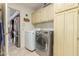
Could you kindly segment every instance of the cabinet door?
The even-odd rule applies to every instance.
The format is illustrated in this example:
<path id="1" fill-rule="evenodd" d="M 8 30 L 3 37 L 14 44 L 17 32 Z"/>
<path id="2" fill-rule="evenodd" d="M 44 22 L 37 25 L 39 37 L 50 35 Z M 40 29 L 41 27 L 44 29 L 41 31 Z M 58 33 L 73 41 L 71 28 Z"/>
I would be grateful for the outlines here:
<path id="1" fill-rule="evenodd" d="M 53 8 L 53 4 L 50 5 L 44 8 L 42 8 L 38 10 L 32 14 L 32 23 L 38 23 L 45 22 L 53 20 L 54 16 L 54 14 L 53 10 L 54 12 Z"/>
<path id="2" fill-rule="evenodd" d="M 33 24 L 38 23 L 39 23 L 43 21 L 43 17 L 44 15 L 42 11 L 42 9 L 41 9 L 39 10 L 38 10 L 32 14 L 32 23 L 35 23 Z"/>
<path id="3" fill-rule="evenodd" d="M 40 18 L 39 16 L 40 20 L 39 18 L 40 22 L 40 23 L 45 21 L 46 20 L 45 17 L 46 14 L 45 13 L 44 8 L 42 8 L 39 10 Z"/>
<path id="4" fill-rule="evenodd" d="M 66 12 L 65 13 L 65 33 L 64 46 L 64 55 L 66 56 L 70 56 L 71 54 L 71 56 L 75 54 L 76 55 L 75 53 L 78 53 L 76 52 L 77 50 L 76 51 L 77 45 L 77 11 L 73 10 L 71 10 Z"/>
<path id="5" fill-rule="evenodd" d="M 64 42 L 63 44 L 64 36 L 64 13 L 59 13 L 61 14 L 56 14 L 54 22 L 54 55 L 60 55 L 58 56 L 63 55 L 63 46 Z"/>
<path id="6" fill-rule="evenodd" d="M 49 20 L 54 20 L 54 8 L 53 4 L 48 7 L 50 7 L 49 11 L 49 15 L 48 20 L 51 21 Z"/>
<path id="7" fill-rule="evenodd" d="M 54 14 L 53 4 L 52 4 L 50 5 L 45 8 L 45 11 L 46 15 L 45 13 L 46 18 L 45 16 L 46 20 L 46 21 L 50 21 L 53 20 L 54 16 L 53 18 Z"/>
<path id="8" fill-rule="evenodd" d="M 41 21 L 39 19 L 41 18 L 39 18 L 40 14 L 35 12 L 35 13 L 32 14 L 32 22 L 33 24 L 38 23 Z"/>
<path id="9" fill-rule="evenodd" d="M 32 23 L 36 23 L 36 16 L 34 12 L 32 15 Z"/>
<path id="10" fill-rule="evenodd" d="M 40 11 L 39 15 L 40 13 L 40 22 L 45 22 L 53 20 L 54 16 L 53 18 L 54 14 L 53 10 L 54 12 L 53 8 L 53 4 L 50 5 L 46 7 L 42 8 L 38 11 Z"/>

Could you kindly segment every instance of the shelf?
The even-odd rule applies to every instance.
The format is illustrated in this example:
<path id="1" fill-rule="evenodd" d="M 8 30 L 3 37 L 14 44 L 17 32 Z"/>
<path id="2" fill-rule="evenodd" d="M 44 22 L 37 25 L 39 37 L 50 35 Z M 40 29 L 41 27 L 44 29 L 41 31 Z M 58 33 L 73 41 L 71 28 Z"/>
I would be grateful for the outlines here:
<path id="1" fill-rule="evenodd" d="M 33 23 L 32 22 L 33 25 L 43 23 L 53 22 L 53 20 L 50 20 L 41 22 Z"/>

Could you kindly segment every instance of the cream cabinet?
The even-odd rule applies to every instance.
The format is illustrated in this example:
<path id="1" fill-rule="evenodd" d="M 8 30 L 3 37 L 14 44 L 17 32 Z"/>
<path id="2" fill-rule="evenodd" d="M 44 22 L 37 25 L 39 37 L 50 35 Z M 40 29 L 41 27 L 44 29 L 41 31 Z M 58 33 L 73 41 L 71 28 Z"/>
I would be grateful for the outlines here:
<path id="1" fill-rule="evenodd" d="M 78 28 L 77 30 L 78 26 L 78 15 L 79 17 L 78 12 L 78 8 L 75 9 L 74 9 L 63 12 L 55 14 L 55 15 L 54 19 L 55 17 L 54 22 L 54 37 L 55 35 L 54 40 L 54 55 L 60 55 L 58 56 L 62 55 L 64 56 L 68 56 L 72 55 L 70 56 L 77 55 L 78 55 L 78 44 L 77 46 L 78 42 L 77 43 L 78 39 L 77 40 L 78 36 L 77 33 L 78 35 Z"/>
<path id="2" fill-rule="evenodd" d="M 55 11 L 56 13 L 64 11 L 70 9 L 77 8 L 78 7 L 78 3 L 61 3 L 57 4 L 58 3 L 54 4 Z"/>
<path id="3" fill-rule="evenodd" d="M 73 9 L 73 10 L 66 11 L 65 14 L 65 33 L 64 46 L 64 55 L 69 55 L 67 56 L 72 55 L 77 55 L 77 17 L 78 13 L 77 15 L 78 11 L 77 9 Z"/>
<path id="4" fill-rule="evenodd" d="M 63 35 L 65 30 L 64 29 L 64 13 L 59 13 L 61 14 L 57 14 L 55 17 L 54 26 L 55 31 L 54 32 L 54 55 L 63 55 L 64 42 L 63 38 L 64 40 L 64 35 Z"/>
<path id="5" fill-rule="evenodd" d="M 35 23 L 33 24 L 38 23 L 44 22 L 51 21 L 52 21 L 54 17 L 54 13 L 53 4 L 50 5 L 46 6 L 48 7 L 44 7 L 36 11 L 32 14 L 32 23 Z"/>
<path id="6" fill-rule="evenodd" d="M 47 17 L 46 15 L 48 21 L 54 20 L 54 10 L 53 5 L 49 5 L 46 9 L 48 9 L 46 11 L 47 15 L 46 13 Z"/>
<path id="7" fill-rule="evenodd" d="M 32 19 L 32 23 L 38 23 L 39 22 L 38 15 L 37 13 L 33 13 L 32 16 L 33 14 Z"/>
<path id="8" fill-rule="evenodd" d="M 32 23 L 36 23 L 36 17 L 37 17 L 35 13 L 33 13 L 32 19 Z"/>
<path id="9" fill-rule="evenodd" d="M 50 21 L 54 19 L 54 10 L 53 5 L 54 4 L 50 5 L 44 8 L 42 12 L 43 12 L 42 16 L 44 16 L 42 20 L 43 21 Z"/>

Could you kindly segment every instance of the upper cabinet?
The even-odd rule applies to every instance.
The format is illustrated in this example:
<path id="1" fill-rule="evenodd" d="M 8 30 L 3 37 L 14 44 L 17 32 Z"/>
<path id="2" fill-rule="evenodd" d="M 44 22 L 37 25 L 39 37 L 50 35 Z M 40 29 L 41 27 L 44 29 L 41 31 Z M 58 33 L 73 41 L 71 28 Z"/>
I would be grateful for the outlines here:
<path id="1" fill-rule="evenodd" d="M 78 7 L 78 3 L 60 3 L 58 4 L 54 4 L 55 13 L 61 12 L 67 10 L 71 9 L 76 8 Z"/>
<path id="2" fill-rule="evenodd" d="M 38 23 L 45 22 L 53 20 L 54 16 L 54 12 L 53 5 L 54 4 L 49 5 L 46 7 L 44 7 L 38 10 L 33 13 L 32 14 L 32 23 L 35 23 L 33 24 Z"/>

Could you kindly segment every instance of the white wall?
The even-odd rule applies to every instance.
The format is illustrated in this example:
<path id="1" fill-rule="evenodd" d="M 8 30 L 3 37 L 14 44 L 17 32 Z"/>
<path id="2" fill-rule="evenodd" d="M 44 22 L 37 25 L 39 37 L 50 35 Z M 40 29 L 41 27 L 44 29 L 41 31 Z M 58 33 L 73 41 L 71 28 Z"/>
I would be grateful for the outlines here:
<path id="1" fill-rule="evenodd" d="M 26 12 L 28 15 L 28 17 L 31 21 L 31 16 L 32 10 L 29 9 L 20 5 L 16 4 L 8 4 L 8 7 L 13 8 L 20 11 L 20 33 L 21 45 L 22 48 L 25 47 L 25 33 L 26 31 L 34 29 L 34 28 L 31 23 L 32 22 L 24 22 L 24 20 L 23 20 L 25 16 Z"/>

